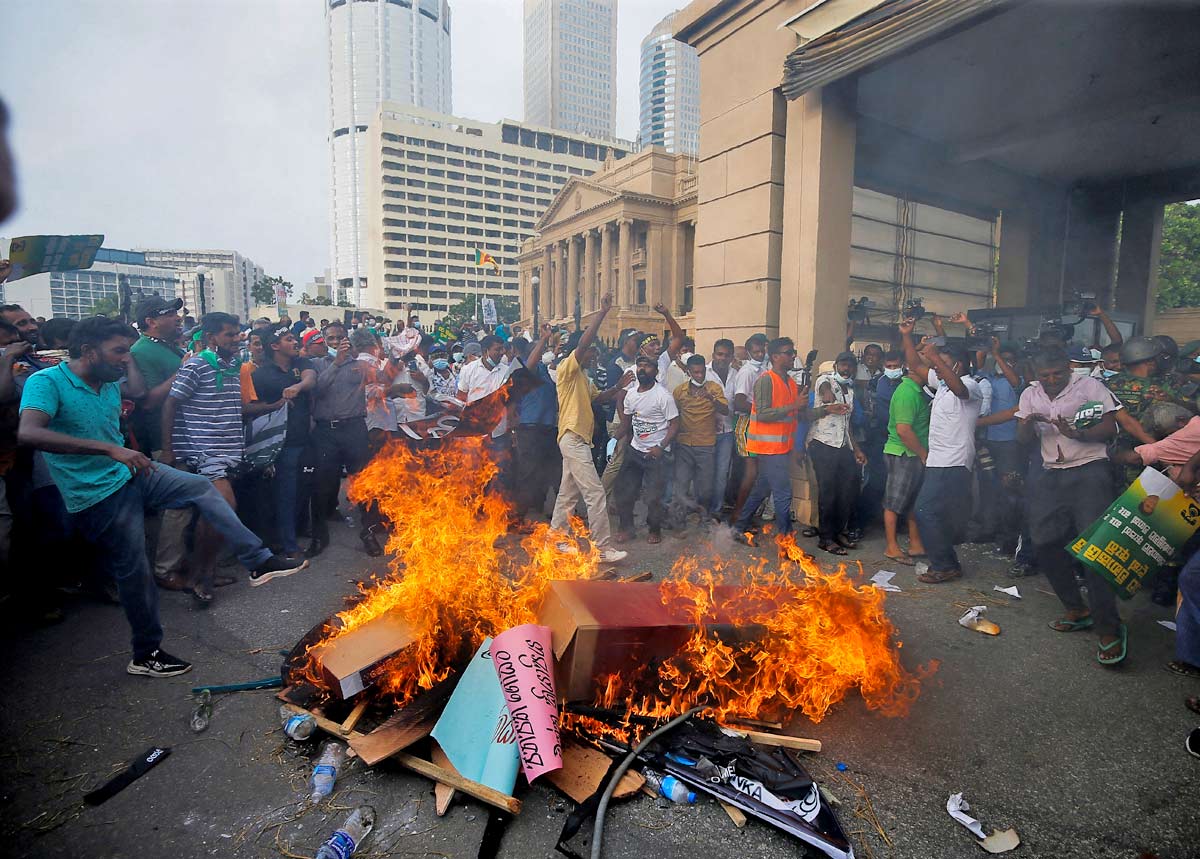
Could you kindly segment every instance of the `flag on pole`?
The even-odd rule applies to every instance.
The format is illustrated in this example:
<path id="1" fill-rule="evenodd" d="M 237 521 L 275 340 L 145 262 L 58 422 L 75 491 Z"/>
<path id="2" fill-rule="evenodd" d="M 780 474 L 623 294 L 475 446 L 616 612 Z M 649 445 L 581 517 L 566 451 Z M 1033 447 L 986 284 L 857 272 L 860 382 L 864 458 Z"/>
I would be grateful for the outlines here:
<path id="1" fill-rule="evenodd" d="M 474 264 L 477 267 L 487 265 L 491 265 L 496 273 L 499 273 L 500 267 L 496 259 L 490 254 L 476 249 Z"/>

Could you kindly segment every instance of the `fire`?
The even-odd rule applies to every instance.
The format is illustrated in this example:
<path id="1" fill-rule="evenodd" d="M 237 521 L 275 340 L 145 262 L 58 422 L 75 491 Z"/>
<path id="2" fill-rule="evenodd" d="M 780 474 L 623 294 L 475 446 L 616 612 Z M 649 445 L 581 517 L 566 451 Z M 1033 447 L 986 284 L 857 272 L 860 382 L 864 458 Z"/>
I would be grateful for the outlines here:
<path id="1" fill-rule="evenodd" d="M 901 664 L 895 630 L 884 611 L 885 592 L 855 583 L 843 566 L 826 572 L 788 536 L 777 539 L 779 563 L 681 559 L 660 587 L 663 601 L 687 611 L 697 632 L 678 653 L 657 665 L 646 665 L 621 676 L 598 678 L 597 706 L 650 717 L 669 717 L 701 703 L 711 706 L 716 717 L 778 718 L 799 710 L 816 722 L 856 687 L 869 708 L 889 716 L 904 716 L 917 698 L 922 677 L 936 669 L 935 663 L 911 673 Z M 518 624 L 533 622 L 551 581 L 593 578 L 600 574 L 599 554 L 542 525 L 517 545 L 509 533 L 510 506 L 490 484 L 498 471 L 485 454 L 482 438 L 454 438 L 436 449 L 425 450 L 391 443 L 350 483 L 350 500 L 377 503 L 390 522 L 390 574 L 361 588 L 363 600 L 338 615 L 323 644 L 387 612 L 398 612 L 414 633 L 414 643 L 388 665 L 379 687 L 402 703 L 448 677 L 483 640 Z M 722 640 L 714 631 L 715 586 L 740 584 L 740 596 L 719 606 L 722 617 L 751 632 L 741 640 Z M 320 674 L 311 663 L 307 673 L 315 679 Z"/>

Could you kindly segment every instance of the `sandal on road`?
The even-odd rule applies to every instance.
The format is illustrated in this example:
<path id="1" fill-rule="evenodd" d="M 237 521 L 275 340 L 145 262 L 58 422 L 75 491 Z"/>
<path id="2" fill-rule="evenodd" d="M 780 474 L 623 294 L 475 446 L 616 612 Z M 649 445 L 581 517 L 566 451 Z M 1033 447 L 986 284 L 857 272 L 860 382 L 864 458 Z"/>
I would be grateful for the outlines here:
<path id="1" fill-rule="evenodd" d="M 1184 703 L 1187 708 L 1193 712 L 1200 714 L 1200 696 L 1191 696 L 1186 698 Z"/>
<path id="2" fill-rule="evenodd" d="M 1200 678 L 1200 667 L 1183 661 L 1172 661 L 1165 664 L 1166 670 L 1185 677 Z"/>
<path id="3" fill-rule="evenodd" d="M 928 584 L 936 584 L 951 581 L 962 577 L 962 570 L 952 570 L 936 571 L 932 569 L 917 577 L 920 582 Z"/>
<path id="4" fill-rule="evenodd" d="M 1092 628 L 1094 622 L 1090 615 L 1073 620 L 1065 617 L 1051 622 L 1048 626 L 1053 630 L 1060 632 L 1072 632 L 1086 630 Z"/>
<path id="5" fill-rule="evenodd" d="M 650 533 L 647 538 L 647 544 L 658 544 L 662 542 L 662 537 L 660 533 Z"/>
<path id="6" fill-rule="evenodd" d="M 818 544 L 818 548 L 824 551 L 835 555 L 844 556 L 848 554 L 846 548 L 836 543 L 823 542 Z"/>
<path id="7" fill-rule="evenodd" d="M 909 566 L 914 566 L 915 564 L 914 558 L 906 553 L 896 556 L 884 553 L 883 557 L 902 565 Z"/>
<path id="8" fill-rule="evenodd" d="M 1120 623 L 1117 638 L 1108 644 L 1098 644 L 1097 660 L 1101 665 L 1112 666 L 1116 665 L 1124 660 L 1127 654 L 1127 627 Z"/>

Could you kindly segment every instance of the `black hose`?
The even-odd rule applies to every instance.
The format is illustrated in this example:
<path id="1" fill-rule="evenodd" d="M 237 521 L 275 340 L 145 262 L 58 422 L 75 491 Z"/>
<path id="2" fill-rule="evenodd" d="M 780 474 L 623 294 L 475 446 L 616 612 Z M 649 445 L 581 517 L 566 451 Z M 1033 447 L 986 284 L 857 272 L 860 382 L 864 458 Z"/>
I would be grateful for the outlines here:
<path id="1" fill-rule="evenodd" d="M 621 762 L 612 775 L 598 804 L 592 840 L 591 859 L 600 859 L 602 848 L 602 839 L 606 809 L 618 783 L 635 759 L 654 739 L 672 729 L 707 707 L 700 706 L 691 709 L 659 727 L 647 735 Z"/>

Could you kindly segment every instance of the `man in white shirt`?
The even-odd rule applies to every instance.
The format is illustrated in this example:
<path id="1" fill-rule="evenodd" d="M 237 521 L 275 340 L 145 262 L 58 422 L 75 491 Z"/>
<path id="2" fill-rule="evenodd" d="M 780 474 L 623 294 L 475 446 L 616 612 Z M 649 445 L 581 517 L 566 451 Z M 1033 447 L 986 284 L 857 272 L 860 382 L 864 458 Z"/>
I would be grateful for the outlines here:
<path id="1" fill-rule="evenodd" d="M 732 411 L 728 414 L 719 415 L 716 442 L 714 448 L 714 480 L 710 504 L 710 513 L 715 518 L 719 516 L 724 505 L 730 472 L 734 447 L 734 417 Z M 722 386 L 726 401 L 732 409 L 738 375 L 731 365 L 735 348 L 731 339 L 718 339 L 714 344 L 711 362 L 708 366 L 706 380 L 713 381 Z"/>
<path id="2" fill-rule="evenodd" d="M 764 333 L 756 333 L 746 340 L 744 346 L 747 357 L 738 370 L 734 384 L 734 396 L 730 401 L 734 424 L 734 441 L 736 454 L 742 466 L 742 476 L 731 518 L 731 522 L 738 518 L 740 511 L 757 479 L 757 463 L 754 457 L 749 456 L 746 448 L 747 436 L 753 400 L 754 385 L 762 375 L 770 369 L 766 360 L 768 340 Z"/>
<path id="3" fill-rule="evenodd" d="M 479 344 L 482 350 L 482 357 L 464 367 L 458 378 L 458 397 L 469 404 L 481 399 L 498 390 L 508 378 L 510 367 L 503 361 L 506 351 L 505 342 L 495 335 L 487 335 Z M 513 470 L 511 437 L 508 432 L 507 409 L 502 414 L 486 445 L 489 455 L 496 464 L 500 472 L 497 478 L 499 485 L 506 494 L 511 492 Z"/>
<path id="4" fill-rule="evenodd" d="M 678 411 L 673 395 L 658 383 L 658 362 L 649 356 L 639 355 L 636 364 L 637 385 L 633 390 L 625 391 L 620 406 L 622 425 L 618 432 L 631 440 L 615 488 L 620 528 L 616 541 L 625 542 L 632 538 L 634 528 L 633 513 L 639 492 L 643 491 L 647 509 L 648 543 L 661 543 L 661 529 L 664 516 L 664 498 L 667 475 L 666 454 L 678 430 Z"/>
<path id="5" fill-rule="evenodd" d="M 923 482 L 914 506 L 914 511 L 920 535 L 929 557 L 929 570 L 917 578 L 924 583 L 939 583 L 960 578 L 962 573 L 954 548 L 970 517 L 972 476 L 975 458 L 975 428 L 984 399 L 978 381 L 970 377 L 968 353 L 964 345 L 924 346 L 919 355 L 911 338 L 914 320 L 904 318 L 899 325 L 907 363 L 922 375 L 932 370 L 936 376 L 937 388 L 931 408 L 928 451 Z"/>
<path id="6" fill-rule="evenodd" d="M 825 410 L 810 423 L 807 439 L 807 450 L 818 484 L 819 524 L 819 549 L 841 556 L 858 545 L 846 534 L 861 480 L 859 469 L 866 460 L 849 429 L 855 396 L 854 383 L 857 362 L 852 353 L 843 352 L 835 359 L 833 371 L 820 376 L 815 382 L 817 407 Z"/>

